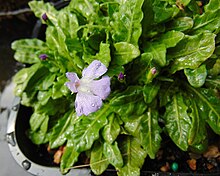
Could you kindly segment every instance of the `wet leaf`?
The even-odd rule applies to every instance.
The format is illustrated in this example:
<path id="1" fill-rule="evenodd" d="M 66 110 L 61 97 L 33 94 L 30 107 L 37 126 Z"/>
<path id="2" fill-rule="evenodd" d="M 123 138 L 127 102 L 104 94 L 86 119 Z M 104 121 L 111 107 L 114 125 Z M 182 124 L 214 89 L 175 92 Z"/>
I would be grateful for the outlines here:
<path id="1" fill-rule="evenodd" d="M 115 114 L 111 114 L 108 118 L 108 123 L 104 128 L 102 132 L 102 135 L 106 142 L 107 142 L 111 144 L 115 141 L 119 134 L 121 130 L 120 129 L 120 122 L 118 118 Z"/>
<path id="2" fill-rule="evenodd" d="M 138 41 L 142 31 L 141 25 L 141 21 L 143 17 L 143 13 L 141 9 L 143 4 L 144 0 L 130 0 L 128 1 L 121 1 L 119 11 L 114 13 L 113 19 L 110 24 L 113 29 L 112 33 L 113 37 L 113 40 L 117 43 L 124 42 L 129 43 L 135 46 L 139 45 L 138 44 Z"/>
<path id="3" fill-rule="evenodd" d="M 142 166 L 144 162 L 146 155 L 147 155 L 145 150 L 142 149 L 138 139 L 130 136 L 124 136 L 123 140 L 120 143 L 120 149 L 123 156 L 124 161 L 124 165 L 122 168 L 118 168 L 118 176 L 127 176 L 127 175 L 131 176 L 135 176 L 140 175 L 140 169 Z"/>
<path id="4" fill-rule="evenodd" d="M 22 63 L 26 63 L 31 64 L 35 63 L 40 62 L 39 55 L 45 53 L 47 49 L 46 44 L 42 41 L 38 39 L 20 39 L 22 40 L 17 40 L 13 42 L 11 47 L 12 47 L 13 50 L 16 50 L 14 57 L 16 60 Z"/>
<path id="5" fill-rule="evenodd" d="M 101 175 L 107 168 L 109 164 L 108 160 L 103 153 L 103 143 L 96 141 L 98 142 L 95 142 L 93 146 L 91 151 L 90 166 L 92 171 L 97 175 Z"/>
<path id="6" fill-rule="evenodd" d="M 201 65 L 201 66 L 193 70 L 191 69 L 184 69 L 184 72 L 187 77 L 188 80 L 190 84 L 194 87 L 200 87 L 204 85 L 206 79 L 207 73 L 206 67 L 205 65 Z"/>
<path id="7" fill-rule="evenodd" d="M 140 52 L 138 48 L 133 45 L 129 43 L 124 42 L 120 42 L 115 44 L 114 45 L 115 49 L 114 56 L 114 62 L 119 65 L 124 65 L 130 62 L 134 59 L 140 55 Z"/>
<path id="8" fill-rule="evenodd" d="M 186 68 L 195 69 L 198 67 L 211 56 L 214 51 L 215 47 L 215 43 L 214 38 L 215 40 L 215 34 L 209 33 L 200 33 L 200 34 L 193 36 L 187 36 L 178 43 L 176 47 L 175 47 L 169 52 L 169 56 L 173 61 L 171 69 L 172 74 L 173 73 L 179 70 Z"/>
<path id="9" fill-rule="evenodd" d="M 188 140 L 189 132 L 191 125 L 191 119 L 188 115 L 187 110 L 188 108 L 184 102 L 181 94 L 176 94 L 178 95 L 174 95 L 172 99 L 172 102 L 166 106 L 166 111 L 164 117 L 166 129 L 167 130 L 169 135 L 176 145 L 184 151 L 186 151 L 188 148 Z"/>
<path id="10" fill-rule="evenodd" d="M 107 116 L 109 115 L 108 106 L 104 106 L 103 108 L 98 111 L 88 116 L 84 116 L 84 118 L 76 123 L 74 127 L 74 129 L 71 136 L 76 151 L 79 152 L 85 151 L 91 148 L 95 140 L 97 140 L 99 137 L 99 133 L 101 128 L 107 124 Z"/>
<path id="11" fill-rule="evenodd" d="M 69 112 L 67 112 L 63 117 L 58 120 L 56 124 L 52 129 L 52 130 L 49 141 L 50 141 L 49 144 L 50 148 L 57 148 L 65 143 L 67 139 L 69 134 L 73 131 L 74 126 L 74 122 L 76 118 L 76 116 L 73 111 L 72 113 L 71 111 Z"/>
<path id="12" fill-rule="evenodd" d="M 111 164 L 116 168 L 121 168 L 123 165 L 123 161 L 121 153 L 118 147 L 118 143 L 116 141 L 112 144 L 110 144 L 105 142 L 103 148 L 103 152 L 105 156 L 109 162 Z"/>
<path id="13" fill-rule="evenodd" d="M 72 141 L 68 141 L 66 146 L 64 150 L 64 152 L 62 156 L 60 166 L 61 172 L 62 174 L 66 174 L 71 168 L 72 165 L 78 161 L 79 153 L 77 152 L 76 151 L 73 144 L 72 145 Z"/>

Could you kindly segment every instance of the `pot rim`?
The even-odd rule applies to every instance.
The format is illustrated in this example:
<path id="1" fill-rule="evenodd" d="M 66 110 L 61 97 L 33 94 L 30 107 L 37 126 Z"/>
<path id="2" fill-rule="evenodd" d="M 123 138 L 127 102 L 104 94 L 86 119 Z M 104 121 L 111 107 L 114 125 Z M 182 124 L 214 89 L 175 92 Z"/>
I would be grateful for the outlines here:
<path id="1" fill-rule="evenodd" d="M 41 176 L 47 176 L 62 175 L 60 171 L 59 167 L 54 167 L 44 166 L 36 163 L 31 160 L 30 158 L 26 157 L 20 148 L 16 138 L 16 121 L 19 110 L 20 104 L 20 99 L 19 97 L 15 97 L 13 102 L 8 121 L 6 139 L 8 143 L 9 149 L 13 157 L 18 164 L 20 166 L 26 170 L 28 172 L 34 175 Z M 90 169 L 71 169 L 69 173 L 66 175 L 74 175 L 87 176 L 91 175 L 90 173 Z"/>

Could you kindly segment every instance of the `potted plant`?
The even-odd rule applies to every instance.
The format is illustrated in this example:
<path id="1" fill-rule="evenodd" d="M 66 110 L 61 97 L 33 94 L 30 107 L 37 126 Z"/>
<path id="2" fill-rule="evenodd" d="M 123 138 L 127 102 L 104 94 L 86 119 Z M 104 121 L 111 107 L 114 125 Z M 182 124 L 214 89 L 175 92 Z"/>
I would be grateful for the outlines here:
<path id="1" fill-rule="evenodd" d="M 118 0 L 106 1 L 94 0 L 86 1 L 72 0 L 68 5 L 60 10 L 56 10 L 53 6 L 42 1 L 33 1 L 29 3 L 32 10 L 47 26 L 44 40 L 36 39 L 23 39 L 13 42 L 12 47 L 15 51 L 15 59 L 28 65 L 18 72 L 13 79 L 16 85 L 15 94 L 20 100 L 22 107 L 30 107 L 29 118 L 29 127 L 26 134 L 35 145 L 47 147 L 48 152 L 54 154 L 56 163 L 60 165 L 60 173 L 65 174 L 84 164 L 88 165 L 94 174 L 100 175 L 111 166 L 117 175 L 140 175 L 142 166 L 147 162 L 146 158 L 158 158 L 160 150 L 168 138 L 179 150 L 201 154 L 206 151 L 211 138 L 209 134 L 219 137 L 220 131 L 220 101 L 219 97 L 220 79 L 219 44 L 219 0 L 211 0 L 201 4 L 194 0 L 167 1 L 133 0 L 126 1 Z M 174 171 L 178 170 L 172 165 Z"/>

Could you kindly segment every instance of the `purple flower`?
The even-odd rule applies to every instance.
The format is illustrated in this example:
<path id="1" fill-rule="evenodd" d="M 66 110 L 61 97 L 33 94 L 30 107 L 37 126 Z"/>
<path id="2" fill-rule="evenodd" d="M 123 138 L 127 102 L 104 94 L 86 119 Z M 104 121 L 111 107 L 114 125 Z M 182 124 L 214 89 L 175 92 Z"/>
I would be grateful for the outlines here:
<path id="1" fill-rule="evenodd" d="M 39 54 L 39 58 L 42 60 L 45 60 L 49 57 L 45 54 L 41 54 L 40 56 Z"/>
<path id="2" fill-rule="evenodd" d="M 99 61 L 98 60 L 94 60 L 88 67 L 83 70 L 81 79 L 78 78 L 77 74 L 72 72 L 68 72 L 66 73 L 66 77 L 71 81 L 64 84 L 74 93 L 77 93 L 75 101 L 75 107 L 77 115 L 79 116 L 84 115 L 82 114 L 87 115 L 98 110 L 102 105 L 102 100 L 106 99 L 110 93 L 111 89 L 110 88 L 110 77 L 108 76 L 104 76 L 100 79 L 96 79 L 98 78 L 104 74 L 105 74 L 107 70 L 106 66 Z"/>
<path id="3" fill-rule="evenodd" d="M 42 19 L 45 21 L 49 20 L 48 19 L 48 17 L 46 13 L 45 12 L 42 16 Z"/>

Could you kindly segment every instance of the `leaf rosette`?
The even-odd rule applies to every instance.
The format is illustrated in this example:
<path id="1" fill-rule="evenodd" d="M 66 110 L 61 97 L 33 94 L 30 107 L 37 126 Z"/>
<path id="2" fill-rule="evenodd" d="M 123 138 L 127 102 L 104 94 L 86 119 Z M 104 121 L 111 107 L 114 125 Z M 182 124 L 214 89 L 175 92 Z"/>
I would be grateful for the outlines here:
<path id="1" fill-rule="evenodd" d="M 65 173 L 78 162 L 81 153 L 86 153 L 90 160 L 90 167 L 95 174 L 100 175 L 111 165 L 118 171 L 118 175 L 140 175 L 141 168 L 146 157 L 154 158 L 161 146 L 162 140 L 161 133 L 166 134 L 180 149 L 187 151 L 193 149 L 201 153 L 205 148 L 209 129 L 220 136 L 220 101 L 219 97 L 220 87 L 220 66 L 219 61 L 220 53 L 219 49 L 220 37 L 220 9 L 218 0 L 209 0 L 201 9 L 195 0 L 166 0 L 162 1 L 156 0 L 89 0 L 72 0 L 68 5 L 60 10 L 56 10 L 51 4 L 40 1 L 31 1 L 29 5 L 35 14 L 47 26 L 45 40 L 35 39 L 23 39 L 12 42 L 12 48 L 16 51 L 14 56 L 17 61 L 28 65 L 16 74 L 13 79 L 15 83 L 15 95 L 21 97 L 21 104 L 32 107 L 33 113 L 30 118 L 29 138 L 37 145 L 48 143 L 51 148 L 55 149 L 61 146 L 66 146 L 60 162 L 61 173 Z M 100 63 L 105 70 L 100 72 L 94 63 Z M 97 108 L 87 107 L 95 102 Z M 101 97 L 104 91 L 106 96 Z M 71 73 L 67 78 L 66 73 Z M 104 78 L 109 78 L 105 83 Z"/>

